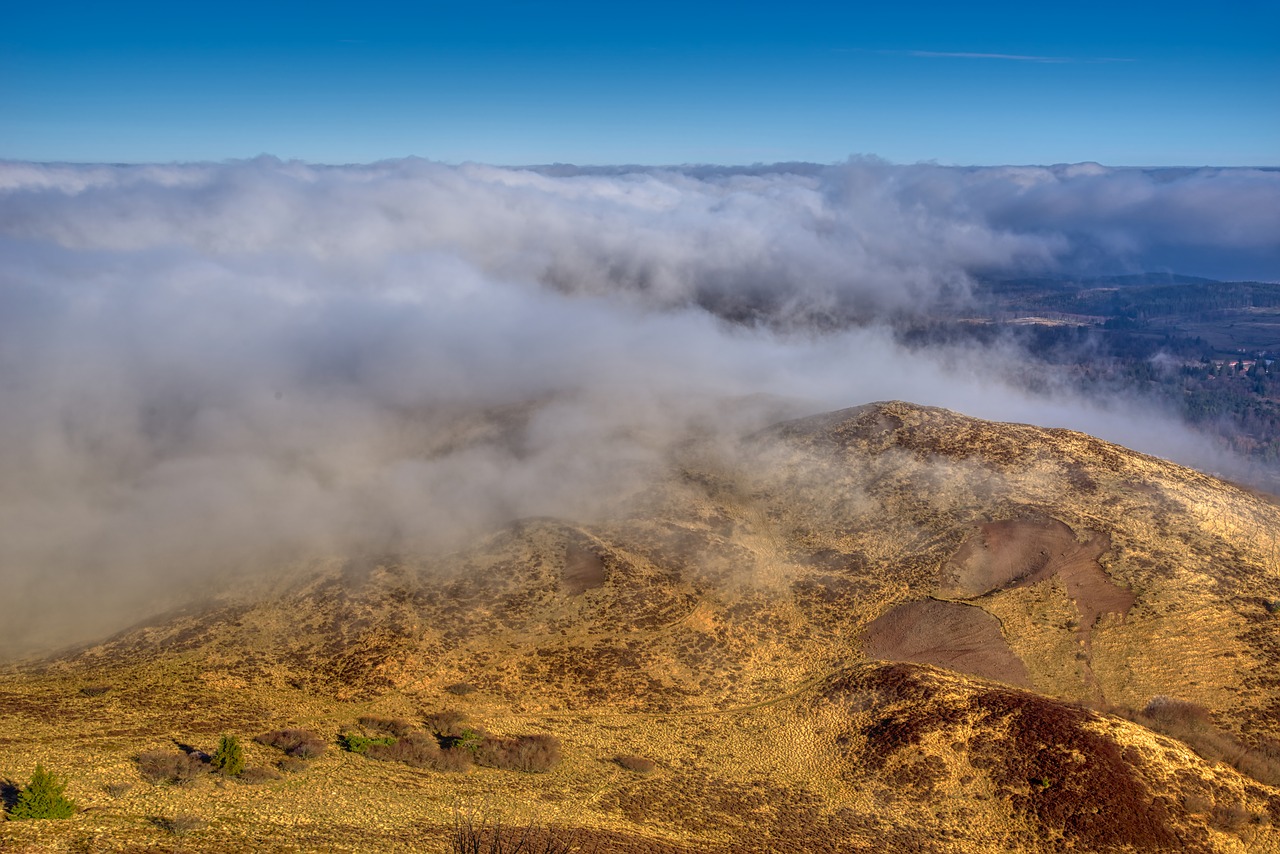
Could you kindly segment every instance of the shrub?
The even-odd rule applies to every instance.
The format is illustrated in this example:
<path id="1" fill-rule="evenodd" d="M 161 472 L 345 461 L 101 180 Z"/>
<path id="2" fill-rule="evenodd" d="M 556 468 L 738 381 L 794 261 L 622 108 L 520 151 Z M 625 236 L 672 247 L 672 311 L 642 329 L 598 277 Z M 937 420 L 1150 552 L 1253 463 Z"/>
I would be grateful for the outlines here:
<path id="1" fill-rule="evenodd" d="M 414 731 L 414 726 L 407 720 L 400 718 L 390 718 L 371 716 L 363 716 L 358 719 L 360 726 L 377 733 L 387 734 L 399 738 L 407 735 Z"/>
<path id="2" fill-rule="evenodd" d="M 1212 813 L 1212 822 L 1215 826 L 1228 831 L 1237 831 L 1249 824 L 1253 817 L 1246 808 L 1239 804 L 1215 806 Z"/>
<path id="3" fill-rule="evenodd" d="M 310 766 L 310 762 L 302 758 L 291 756 L 287 756 L 278 763 L 279 769 L 285 773 L 300 773 L 306 771 Z"/>
<path id="4" fill-rule="evenodd" d="M 317 734 L 306 729 L 288 728 L 264 733 L 255 737 L 255 741 L 261 744 L 279 749 L 292 757 L 307 759 L 322 755 L 327 747 L 325 740 Z"/>
<path id="5" fill-rule="evenodd" d="M 114 799 L 122 797 L 132 789 L 132 784 L 123 782 L 113 782 L 105 785 L 104 789 L 108 795 Z"/>
<path id="6" fill-rule="evenodd" d="M 451 709 L 442 711 L 426 716 L 425 723 L 430 730 L 443 737 L 456 737 L 462 733 L 462 725 L 467 717 L 460 711 Z"/>
<path id="7" fill-rule="evenodd" d="M 18 820 L 35 819 L 67 819 L 75 813 L 75 802 L 65 796 L 66 783 L 60 780 L 51 772 L 46 772 L 41 763 L 37 765 L 29 783 L 19 794 L 16 802 L 9 814 L 10 818 Z"/>
<path id="8" fill-rule="evenodd" d="M 253 784 L 263 783 L 281 779 L 281 774 L 274 769 L 262 766 L 251 766 L 245 768 L 240 776 L 241 780 L 246 783 Z"/>
<path id="9" fill-rule="evenodd" d="M 1255 749 L 1245 749 L 1232 759 L 1232 763 L 1237 770 L 1267 785 L 1275 787 L 1280 786 L 1280 758 L 1269 755 L 1265 749 L 1257 748 Z"/>
<path id="10" fill-rule="evenodd" d="M 447 772 L 464 772 L 470 769 L 474 763 L 474 755 L 472 751 L 466 748 L 455 746 L 442 749 L 436 761 L 436 770 Z"/>
<path id="11" fill-rule="evenodd" d="M 657 767 L 655 761 L 645 758 L 632 755 L 622 755 L 614 757 L 613 761 L 624 769 L 642 774 L 648 774 L 653 772 Z"/>
<path id="12" fill-rule="evenodd" d="M 368 747 L 367 754 L 370 758 L 383 761 L 398 761 L 416 767 L 435 767 L 441 752 L 439 744 L 434 737 L 420 732 L 411 732 L 403 737 L 393 740 L 388 744 L 373 744 Z"/>
<path id="13" fill-rule="evenodd" d="M 1183 806 L 1187 813 L 1191 815 L 1209 815 L 1213 809 L 1214 805 L 1212 801 L 1205 797 L 1194 793 L 1185 795 L 1183 799 Z"/>
<path id="14" fill-rule="evenodd" d="M 486 815 L 477 816 L 472 813 L 455 812 L 453 833 L 450 838 L 450 854 L 566 854 L 582 850 L 580 831 L 543 826 L 534 821 L 523 824 L 511 824 L 498 817 Z"/>
<path id="15" fill-rule="evenodd" d="M 80 695 L 91 698 L 101 696 L 107 693 L 111 690 L 111 686 L 106 684 L 85 685 L 80 690 Z"/>
<path id="16" fill-rule="evenodd" d="M 547 733 L 506 738 L 487 737 L 482 739 L 475 752 L 475 762 L 480 765 L 506 770 L 517 770 L 525 772 L 545 772 L 558 764 L 561 758 L 561 746 L 558 738 Z"/>
<path id="17" fill-rule="evenodd" d="M 458 696 L 464 696 L 475 692 L 478 689 L 470 683 L 463 682 L 446 686 L 444 690 L 451 694 Z"/>
<path id="18" fill-rule="evenodd" d="M 220 740 L 218 748 L 210 759 L 211 767 L 226 776 L 239 776 L 245 768 L 245 760 L 243 748 L 235 736 L 223 735 Z"/>
<path id="19" fill-rule="evenodd" d="M 512 738 L 484 737 L 474 751 L 475 760 L 478 765 L 506 770 L 510 770 L 514 768 L 517 739 Z"/>
<path id="20" fill-rule="evenodd" d="M 1242 773 L 1272 787 L 1280 784 L 1280 743 L 1264 741 L 1257 747 L 1251 748 L 1229 733 L 1217 729 L 1208 709 L 1193 703 L 1159 696 L 1152 699 L 1142 711 L 1139 720 L 1164 734 L 1181 740 L 1206 760 L 1228 762 Z"/>
<path id="21" fill-rule="evenodd" d="M 190 782 L 209 769 L 200 753 L 185 753 L 173 751 L 146 751 L 137 757 L 140 772 L 144 779 L 153 784 L 181 784 Z"/>
<path id="22" fill-rule="evenodd" d="M 204 826 L 204 820 L 188 814 L 179 814 L 171 817 L 154 817 L 150 819 L 153 824 L 163 830 L 175 836 L 183 836 Z"/>
<path id="23" fill-rule="evenodd" d="M 1190 730 L 1204 730 L 1213 728 L 1213 722 L 1209 710 L 1197 704 L 1164 696 L 1157 696 L 1152 698 L 1142 712 L 1143 715 L 1164 726 Z"/>
<path id="24" fill-rule="evenodd" d="M 338 734 L 338 742 L 343 749 L 353 753 L 364 754 L 373 746 L 394 744 L 395 738 L 390 736 L 378 737 L 368 737 L 355 733 L 347 732 Z"/>
<path id="25" fill-rule="evenodd" d="M 527 772 L 543 772 L 549 770 L 560 762 L 562 757 L 561 744 L 558 738 L 549 734 L 537 734 L 517 737 L 517 748 L 516 763 L 519 770 Z"/>
<path id="26" fill-rule="evenodd" d="M 444 737 L 443 740 L 447 746 L 452 746 L 474 752 L 479 748 L 488 737 L 484 730 L 477 728 L 465 727 L 457 731 L 456 735 Z"/>

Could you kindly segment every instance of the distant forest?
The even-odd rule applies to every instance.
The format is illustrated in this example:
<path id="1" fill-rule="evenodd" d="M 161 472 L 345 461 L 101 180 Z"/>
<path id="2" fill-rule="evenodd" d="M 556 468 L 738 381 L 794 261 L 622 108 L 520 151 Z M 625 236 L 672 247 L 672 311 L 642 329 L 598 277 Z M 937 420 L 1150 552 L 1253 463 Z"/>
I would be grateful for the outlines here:
<path id="1" fill-rule="evenodd" d="M 978 310 L 958 319 L 917 324 L 898 333 L 905 343 L 915 346 L 1008 340 L 1018 343 L 1029 357 L 1012 371 L 1019 382 L 1033 390 L 1048 391 L 1064 383 L 1088 395 L 1129 394 L 1166 404 L 1210 441 L 1256 462 L 1254 484 L 1280 493 L 1280 283 L 1226 282 L 1158 274 L 1079 281 L 1042 279 L 982 283 L 976 292 Z"/>

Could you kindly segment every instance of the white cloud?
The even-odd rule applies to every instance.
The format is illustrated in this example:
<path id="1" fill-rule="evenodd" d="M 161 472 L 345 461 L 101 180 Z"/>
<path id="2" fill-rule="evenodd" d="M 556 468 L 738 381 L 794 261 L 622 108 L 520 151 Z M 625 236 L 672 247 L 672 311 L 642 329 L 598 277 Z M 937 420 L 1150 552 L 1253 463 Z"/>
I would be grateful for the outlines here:
<path id="1" fill-rule="evenodd" d="M 92 635 L 214 571 L 318 552 L 451 546 L 517 515 L 592 517 L 627 491 L 692 423 L 742 430 L 779 417 L 897 397 L 985 416 L 1087 429 L 1147 450 L 1194 460 L 1195 437 L 1067 397 L 1028 397 L 1003 379 L 1008 350 L 905 352 L 881 321 L 964 293 L 974 273 L 1047 272 L 1119 247 L 1129 265 L 1175 238 L 1204 252 L 1273 257 L 1280 237 L 1276 174 L 1243 172 L 1166 175 L 1089 168 L 962 170 L 856 161 L 830 168 L 521 171 L 410 160 L 337 168 L 263 160 L 225 164 L 128 167 L 0 164 L 0 587 L 0 653 L 69 629 Z"/>

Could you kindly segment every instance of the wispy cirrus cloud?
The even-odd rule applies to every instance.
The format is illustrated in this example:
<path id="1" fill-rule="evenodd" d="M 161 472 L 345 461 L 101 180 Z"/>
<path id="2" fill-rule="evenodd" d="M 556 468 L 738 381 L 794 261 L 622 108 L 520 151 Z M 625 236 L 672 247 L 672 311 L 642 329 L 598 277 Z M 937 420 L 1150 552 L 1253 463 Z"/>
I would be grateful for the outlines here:
<path id="1" fill-rule="evenodd" d="M 1054 64 L 1087 63 L 1110 63 L 1133 62 L 1137 60 L 1130 58 L 1106 57 L 1083 57 L 1053 56 L 983 52 L 907 50 L 905 51 L 881 51 L 883 53 L 925 58 L 985 59 Z"/>

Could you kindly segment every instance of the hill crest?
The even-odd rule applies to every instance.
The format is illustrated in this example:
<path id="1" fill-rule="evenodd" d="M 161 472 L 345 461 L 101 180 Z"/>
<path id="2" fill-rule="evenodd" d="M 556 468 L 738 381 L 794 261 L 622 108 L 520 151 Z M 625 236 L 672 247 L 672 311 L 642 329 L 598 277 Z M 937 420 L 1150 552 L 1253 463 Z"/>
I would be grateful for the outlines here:
<path id="1" fill-rule="evenodd" d="M 587 524 L 546 518 L 520 520 L 449 556 L 386 555 L 306 562 L 257 593 L 131 630 L 87 649 L 9 673 L 0 692 L 0 748 L 31 744 L 52 767 L 93 739 L 113 740 L 93 780 L 129 774 L 129 755 L 167 737 L 200 744 L 222 731 L 257 732 L 294 723 L 332 736 L 365 713 L 421 718 L 451 706 L 498 732 L 554 732 L 565 745 L 565 764 L 538 782 L 504 779 L 484 769 L 457 778 L 426 771 L 381 776 L 388 766 L 330 751 L 325 772 L 381 781 L 380 808 L 406 816 L 410 797 L 445 826 L 449 791 L 563 799 L 596 791 L 569 823 L 606 835 L 618 851 L 640 839 L 677 850 L 763 850 L 803 828 L 810 851 L 950 839 L 942 850 L 1161 850 L 1174 838 L 1191 850 L 1228 850 L 1239 840 L 1276 844 L 1264 822 L 1280 823 L 1280 761 L 1280 669 L 1275 504 L 1211 477 L 1071 431 L 987 422 L 932 408 L 886 402 L 783 423 L 744 438 L 704 436 L 685 443 L 624 514 Z M 304 796 L 309 821 L 335 823 L 329 841 L 358 848 L 362 818 L 337 815 Z M 644 780 L 619 779 L 602 761 L 619 752 L 650 756 L 661 770 Z M 1179 742 L 1153 732 L 1166 709 L 1182 708 L 1199 729 Z M 258 812 L 244 802 L 269 844 L 287 826 Z M 320 793 L 325 779 L 300 778 L 288 790 Z M 230 827 L 205 839 L 214 848 L 239 838 Z M 1251 777 L 1220 763 L 1225 744 Z M 102 804 L 125 824 L 132 805 Z M 90 683 L 111 689 L 91 699 L 80 691 Z M 202 810 L 199 800 L 175 792 L 173 799 Z"/>

